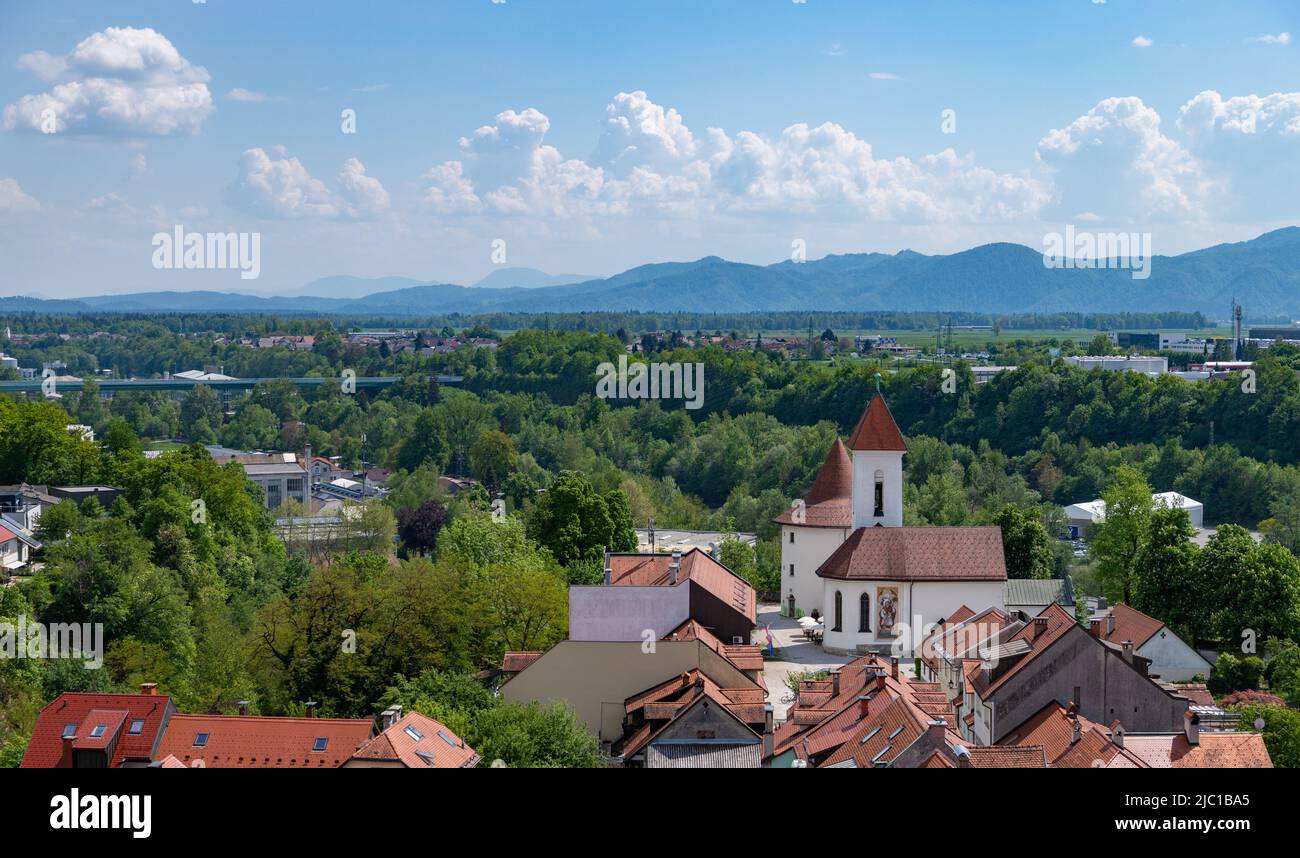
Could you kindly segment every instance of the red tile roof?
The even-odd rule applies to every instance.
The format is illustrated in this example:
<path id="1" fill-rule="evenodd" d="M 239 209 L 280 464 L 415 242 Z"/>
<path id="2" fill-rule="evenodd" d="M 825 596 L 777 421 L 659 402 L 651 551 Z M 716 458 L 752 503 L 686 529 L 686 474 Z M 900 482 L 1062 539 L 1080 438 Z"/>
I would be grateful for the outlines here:
<path id="1" fill-rule="evenodd" d="M 893 451 L 906 452 L 906 446 L 902 436 L 883 397 L 878 393 L 873 396 L 850 436 L 849 448 L 855 451 Z"/>
<path id="2" fill-rule="evenodd" d="M 473 768 L 480 760 L 480 756 L 459 737 L 443 724 L 418 712 L 409 712 L 352 754 L 353 760 L 368 761 L 399 762 L 408 768 Z"/>
<path id="3" fill-rule="evenodd" d="M 334 768 L 340 766 L 370 739 L 374 727 L 370 719 L 347 719 L 177 714 L 173 716 L 158 750 L 159 757 L 171 754 L 192 768 L 200 758 L 204 768 Z M 327 739 L 324 751 L 313 751 L 313 744 L 320 738 Z M 206 745 L 195 748 L 196 736 L 207 733 Z"/>
<path id="4" fill-rule="evenodd" d="M 125 713 L 117 723 L 120 729 L 109 766 L 120 767 L 124 761 L 148 761 L 153 759 L 157 738 L 175 711 L 168 696 L 153 694 L 103 694 L 66 692 L 44 707 L 39 714 L 21 764 L 22 768 L 53 768 L 59 765 L 63 752 L 62 735 L 66 725 L 75 725 L 77 743 L 86 742 L 96 723 L 107 723 L 106 712 Z M 132 735 L 130 731 L 133 721 L 144 721 L 139 735 Z M 77 744 L 82 748 L 92 747 L 86 744 Z"/>
<path id="5" fill-rule="evenodd" d="M 847 449 L 838 436 L 832 445 L 812 486 L 804 499 L 805 509 L 804 526 L 848 528 L 852 526 L 853 468 Z M 787 509 L 772 521 L 782 524 L 793 524 L 792 510 Z"/>
<path id="6" fill-rule="evenodd" d="M 761 734 L 766 720 L 766 705 L 761 697 L 754 695 L 760 689 L 722 689 L 700 670 L 692 670 L 629 698 L 625 704 L 628 721 L 635 725 L 615 748 L 615 752 L 624 757 L 633 757 L 673 722 L 702 699 L 709 699 L 757 734 Z"/>
<path id="7" fill-rule="evenodd" d="M 1000 527 L 863 527 L 853 532 L 817 570 L 816 574 L 825 578 L 857 580 L 1006 581 L 1006 571 Z"/>
<path id="8" fill-rule="evenodd" d="M 1129 767 L 1146 767 L 1137 757 L 1112 743 L 1109 730 L 1052 701 L 999 741 L 998 746 L 1038 745 L 1043 747 L 1049 765 L 1056 768 L 1088 768 L 1124 766 Z M 1074 740 L 1074 726 L 1077 721 L 1079 728 L 1079 739 Z"/>
<path id="9" fill-rule="evenodd" d="M 517 673 L 523 671 L 544 654 L 540 651 L 513 651 L 504 653 L 502 671 L 506 673 Z"/>
<path id="10" fill-rule="evenodd" d="M 1272 768 L 1273 764 L 1264 743 L 1262 735 L 1257 733 L 1211 732 L 1202 731 L 1199 736 L 1199 745 L 1190 746 L 1184 733 L 1154 736 L 1129 734 L 1124 738 L 1125 746 L 1152 768 Z"/>
<path id="11" fill-rule="evenodd" d="M 1109 642 L 1118 645 L 1125 641 L 1132 641 L 1135 649 L 1139 648 L 1163 628 L 1164 623 L 1121 602 L 1114 605 L 1110 612 L 1115 618 L 1115 626 L 1113 632 L 1106 634 L 1106 621 L 1103 620 L 1102 637 Z"/>
<path id="12" fill-rule="evenodd" d="M 1009 747 L 987 746 L 968 746 L 970 768 L 1046 768 L 1046 760 L 1043 748 L 1039 746 L 1021 746 Z"/>
<path id="13" fill-rule="evenodd" d="M 706 553 L 695 547 L 681 555 L 677 583 L 690 580 L 742 614 L 753 624 L 757 621 L 755 591 L 750 584 Z M 608 555 L 612 586 L 670 586 L 672 556 L 665 554 L 620 554 Z"/>
<path id="14" fill-rule="evenodd" d="M 922 642 L 920 656 L 923 662 L 933 670 L 937 671 L 939 666 L 939 650 L 948 658 L 959 658 L 978 654 L 978 647 L 995 638 L 1008 623 L 1008 615 L 997 607 L 989 607 L 976 614 L 963 605 L 939 628 Z"/>
<path id="15" fill-rule="evenodd" d="M 991 692 L 997 689 L 1072 628 L 1079 627 L 1076 618 L 1057 603 L 1051 603 L 1035 617 L 1047 619 L 1046 629 L 1039 633 L 1035 631 L 1037 624 L 1031 621 L 1005 641 L 1003 645 L 1022 640 L 1029 648 L 1028 652 L 1014 657 L 1008 667 L 999 666 L 991 680 L 986 671 L 980 670 L 971 676 L 973 688 L 982 699 L 986 699 Z"/>

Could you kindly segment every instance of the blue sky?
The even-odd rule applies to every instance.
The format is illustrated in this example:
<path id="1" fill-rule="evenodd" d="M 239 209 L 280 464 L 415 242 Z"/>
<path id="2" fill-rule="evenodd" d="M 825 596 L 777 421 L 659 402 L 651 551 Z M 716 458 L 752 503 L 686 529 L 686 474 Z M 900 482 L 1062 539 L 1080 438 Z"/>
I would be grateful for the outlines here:
<path id="1" fill-rule="evenodd" d="M 754 0 L 675 2 L 530 0 L 387 3 L 167 2 L 2 4 L 0 17 L 0 294 L 74 295 L 159 288 L 291 293 L 318 276 L 345 274 L 471 283 L 493 270 L 492 242 L 505 241 L 507 265 L 606 275 L 636 264 L 715 254 L 760 264 L 782 260 L 801 239 L 809 256 L 861 251 L 948 252 L 1003 239 L 1041 247 L 1044 233 L 1064 228 L 1151 232 L 1155 253 L 1175 253 L 1300 221 L 1300 43 L 1300 5 L 1286 2 L 903 2 Z M 189 230 L 261 233 L 261 278 L 246 282 L 230 271 L 154 270 L 151 237 L 178 224 Z M 343 133 L 342 111 L 355 110 L 356 133 Z"/>

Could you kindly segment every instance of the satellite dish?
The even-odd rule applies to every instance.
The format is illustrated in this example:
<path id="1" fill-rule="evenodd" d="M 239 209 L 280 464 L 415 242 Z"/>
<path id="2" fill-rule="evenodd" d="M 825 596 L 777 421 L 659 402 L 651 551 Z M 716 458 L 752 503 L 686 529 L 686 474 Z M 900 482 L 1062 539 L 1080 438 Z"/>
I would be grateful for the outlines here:
<path id="1" fill-rule="evenodd" d="M 1259 717 L 1254 721 L 1254 725 L 1257 730 L 1263 730 L 1266 724 L 1265 720 L 1261 717 Z"/>

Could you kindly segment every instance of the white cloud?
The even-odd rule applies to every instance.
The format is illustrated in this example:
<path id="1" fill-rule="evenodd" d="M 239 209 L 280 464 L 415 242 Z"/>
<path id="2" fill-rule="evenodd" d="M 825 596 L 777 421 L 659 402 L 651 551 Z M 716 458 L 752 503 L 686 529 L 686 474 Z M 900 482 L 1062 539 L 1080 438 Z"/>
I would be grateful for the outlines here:
<path id="1" fill-rule="evenodd" d="M 902 79 L 899 75 L 889 72 L 872 72 L 867 75 L 871 79 L 876 80 L 897 81 Z"/>
<path id="2" fill-rule="evenodd" d="M 249 103 L 262 103 L 284 101 L 283 97 L 272 96 L 265 93 L 239 88 L 233 88 L 225 94 L 224 99 L 231 101 Z"/>
<path id="3" fill-rule="evenodd" d="M 1136 97 L 1107 98 L 1063 128 L 1051 130 L 1038 144 L 1037 156 L 1052 172 L 1057 213 L 1063 214 L 1087 210 L 1108 219 L 1123 217 L 1142 219 L 1199 219 L 1204 216 L 1203 202 L 1209 187 L 1195 158 L 1182 146 L 1161 132 L 1161 116 Z"/>
<path id="4" fill-rule="evenodd" d="M 43 131 L 46 118 L 52 116 L 58 133 L 160 136 L 196 133 L 213 109 L 208 71 L 187 61 L 166 37 L 152 29 L 109 28 L 85 38 L 65 57 L 55 57 L 40 51 L 21 56 L 18 65 L 49 81 L 60 81 L 48 92 L 25 96 L 4 108 L 1 124 L 6 130 Z"/>
<path id="5" fill-rule="evenodd" d="M 368 218 L 377 216 L 388 210 L 390 205 L 390 196 L 379 180 L 367 174 L 364 164 L 356 158 L 350 158 L 344 164 L 338 178 L 340 193 L 346 213 L 353 218 Z"/>
<path id="6" fill-rule="evenodd" d="M 1145 48 L 1150 47 L 1155 43 L 1152 39 L 1143 35 L 1139 35 L 1132 40 L 1131 45 L 1138 48 Z"/>
<path id="7" fill-rule="evenodd" d="M 389 195 L 379 180 L 367 175 L 365 166 L 354 157 L 345 162 L 338 178 L 339 191 L 333 192 L 321 181 L 313 177 L 299 159 L 292 157 L 272 158 L 262 147 L 245 150 L 241 159 L 239 177 L 229 191 L 231 200 L 237 206 L 266 217 L 283 218 L 348 218 L 363 219 L 377 216 L 389 208 Z"/>
<path id="8" fill-rule="evenodd" d="M 1188 140 L 1188 147 L 1215 177 L 1222 195 L 1216 206 L 1222 217 L 1242 220 L 1261 218 L 1289 219 L 1300 217 L 1300 197 L 1295 193 L 1300 184 L 1300 92 L 1243 95 L 1225 98 L 1215 91 L 1203 91 L 1181 106 L 1178 125 Z"/>
<path id="9" fill-rule="evenodd" d="M 1047 190 L 1031 177 L 999 174 L 975 164 L 974 157 L 947 150 L 912 161 L 906 158 L 876 159 L 869 144 L 834 123 L 791 125 L 775 140 L 744 130 L 731 137 L 724 130 L 709 127 L 701 137 L 692 133 L 676 110 L 653 103 L 643 91 L 617 94 L 606 108 L 607 121 L 590 162 L 567 158 L 544 142 L 551 120 L 536 109 L 502 111 L 492 124 L 461 140 L 462 159 L 440 163 L 425 173 L 425 201 L 436 213 L 591 217 L 646 212 L 680 218 L 697 218 L 705 215 L 791 212 L 851 220 L 863 218 L 920 221 L 1000 220 L 1030 215 L 1048 200 Z"/>
<path id="10" fill-rule="evenodd" d="M 261 147 L 244 151 L 240 165 L 240 175 L 232 191 L 235 202 L 252 211 L 265 216 L 294 218 L 305 217 L 337 217 L 340 209 L 324 184 L 312 176 L 297 158 L 284 158 L 274 161 Z"/>
<path id="11" fill-rule="evenodd" d="M 1289 45 L 1291 42 L 1291 34 L 1288 32 L 1283 32 L 1276 34 L 1265 34 L 1248 39 L 1248 41 L 1256 43 L 1275 45 Z"/>
<path id="12" fill-rule="evenodd" d="M 0 212 L 9 211 L 33 211 L 40 208 L 39 203 L 32 197 L 24 192 L 17 181 L 11 178 L 0 178 Z"/>

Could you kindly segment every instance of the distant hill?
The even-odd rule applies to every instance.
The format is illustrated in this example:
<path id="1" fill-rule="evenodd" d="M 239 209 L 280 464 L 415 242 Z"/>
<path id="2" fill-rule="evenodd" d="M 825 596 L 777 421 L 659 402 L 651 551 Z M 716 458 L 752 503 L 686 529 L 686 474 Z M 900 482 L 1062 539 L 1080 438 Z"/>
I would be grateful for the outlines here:
<path id="1" fill-rule="evenodd" d="M 1300 227 L 1288 227 L 1242 242 L 1215 246 L 1175 256 L 1154 256 L 1147 279 L 1133 279 L 1127 269 L 1048 269 L 1039 251 L 1017 244 L 993 243 L 953 254 L 928 256 L 917 252 L 846 254 L 800 263 L 786 261 L 768 266 L 734 262 L 713 256 L 693 261 L 646 264 L 607 278 L 581 279 L 560 284 L 542 282 L 579 275 L 551 275 L 531 269 L 501 269 L 472 287 L 449 284 L 424 284 L 408 278 L 325 278 L 303 287 L 316 293 L 273 297 L 211 292 L 140 293 L 48 302 L 28 297 L 0 298 L 0 312 L 184 311 L 375 314 L 389 316 L 419 316 L 454 312 L 643 311 L 731 312 L 801 310 L 1043 312 L 1199 311 L 1221 319 L 1234 295 L 1252 316 L 1300 316 Z"/>
<path id="2" fill-rule="evenodd" d="M 549 286 L 559 286 L 599 279 L 591 275 L 576 275 L 570 274 L 552 275 L 537 269 L 517 267 L 496 270 L 472 285 L 476 288 L 539 288 Z"/>

